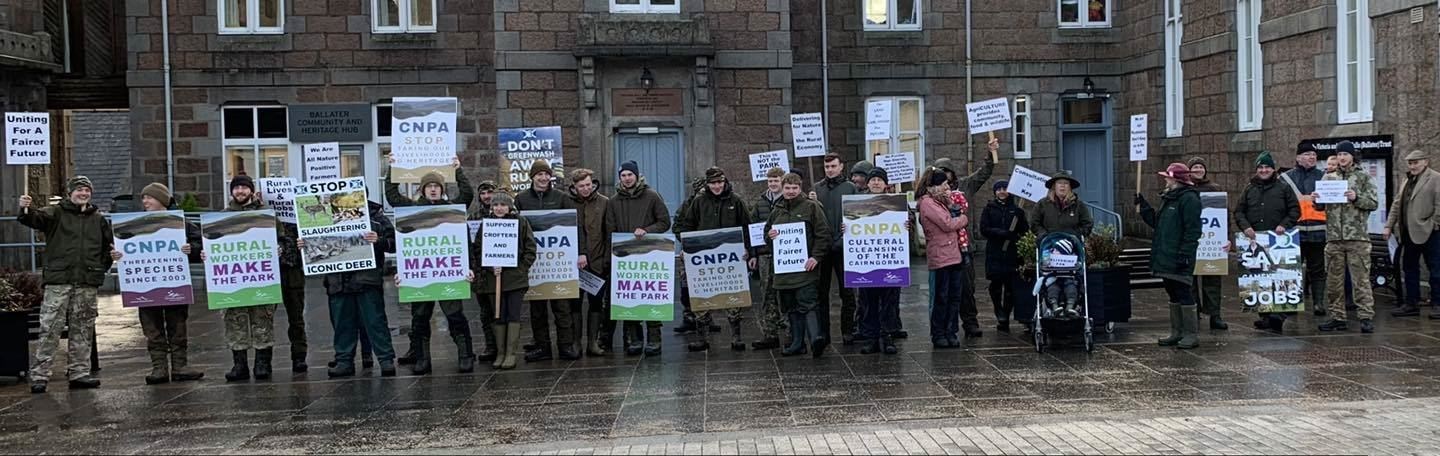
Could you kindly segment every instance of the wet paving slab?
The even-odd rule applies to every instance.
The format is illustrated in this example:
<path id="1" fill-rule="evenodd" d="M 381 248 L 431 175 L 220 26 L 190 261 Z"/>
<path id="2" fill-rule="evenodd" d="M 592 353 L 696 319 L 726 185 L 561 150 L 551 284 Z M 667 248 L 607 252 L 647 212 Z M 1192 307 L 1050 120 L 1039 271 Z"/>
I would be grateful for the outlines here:
<path id="1" fill-rule="evenodd" d="M 1079 347 L 1054 347 L 1037 354 L 1030 337 L 1016 324 L 1009 333 L 995 331 L 987 294 L 977 293 L 985 334 L 954 349 L 935 349 L 929 344 L 924 286 L 902 292 L 902 320 L 913 337 L 896 340 L 899 355 L 861 355 L 858 347 L 836 343 L 824 357 L 781 357 L 778 350 L 731 351 L 727 331 L 710 336 L 711 352 L 687 352 L 687 337 L 664 329 L 664 355 L 654 359 L 619 354 L 521 364 L 516 370 L 498 371 L 481 361 L 473 374 L 456 373 L 456 351 L 443 324 L 435 322 L 432 343 L 434 374 L 414 377 L 404 365 L 398 377 L 382 378 L 374 367 L 347 379 L 328 379 L 324 366 L 330 355 L 330 333 L 323 290 L 312 286 L 306 318 L 311 348 L 309 373 L 292 373 L 284 331 L 277 331 L 276 376 L 268 381 L 224 382 L 229 362 L 218 312 L 192 311 L 192 360 L 208 375 L 203 381 L 147 386 L 142 381 L 149 368 L 133 310 L 120 308 L 114 296 L 101 299 L 101 389 L 73 391 L 57 380 L 46 395 L 30 395 L 23 384 L 0 386 L 0 445 L 9 450 L 166 454 L 378 451 L 774 429 L 942 419 L 1180 410 L 1203 407 L 1391 400 L 1440 397 L 1440 321 L 1388 317 L 1390 299 L 1381 295 L 1376 334 L 1318 332 L 1319 318 L 1305 313 L 1291 320 L 1281 335 L 1249 329 L 1249 314 L 1230 313 L 1231 331 L 1202 330 L 1200 348 L 1185 351 L 1155 346 L 1154 339 L 1169 333 L 1160 290 L 1136 290 L 1133 319 L 1117 324 L 1114 333 L 1097 332 L 1094 353 Z M 392 336 L 401 352 L 408 346 L 409 306 L 390 304 Z M 759 337 L 751 320 L 743 330 L 747 341 Z M 473 322 L 478 346 L 483 328 Z M 287 324 L 280 312 L 276 328 Z"/>

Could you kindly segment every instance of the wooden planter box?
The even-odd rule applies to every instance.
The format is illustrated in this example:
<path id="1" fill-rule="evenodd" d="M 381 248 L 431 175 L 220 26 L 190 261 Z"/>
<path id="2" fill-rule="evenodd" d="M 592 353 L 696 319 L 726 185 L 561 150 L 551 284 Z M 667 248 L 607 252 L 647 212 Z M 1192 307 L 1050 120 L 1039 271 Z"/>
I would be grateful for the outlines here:
<path id="1" fill-rule="evenodd" d="M 0 312 L 0 376 L 17 377 L 24 377 L 29 367 L 29 342 L 34 338 L 38 338 L 39 314 L 38 309 L 33 310 L 16 312 Z M 36 332 L 32 337 L 32 325 Z"/>

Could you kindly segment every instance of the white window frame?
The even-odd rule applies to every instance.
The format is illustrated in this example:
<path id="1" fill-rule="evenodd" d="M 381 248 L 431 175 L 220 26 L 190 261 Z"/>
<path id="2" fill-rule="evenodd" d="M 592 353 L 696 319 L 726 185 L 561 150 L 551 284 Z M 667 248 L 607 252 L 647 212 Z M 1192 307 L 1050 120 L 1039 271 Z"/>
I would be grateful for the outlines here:
<path id="1" fill-rule="evenodd" d="M 1370 18 L 1368 14 L 1368 0 L 1337 0 L 1336 49 L 1337 81 L 1337 103 L 1338 123 L 1351 123 L 1368 122 L 1373 120 L 1374 81 L 1373 76 L 1373 38 Z M 1347 16 L 1352 10 L 1356 12 L 1356 30 L 1350 30 L 1347 21 Z M 1352 81 L 1347 67 L 1352 61 L 1357 65 L 1356 78 Z M 1356 42 L 1356 55 L 1350 55 L 1349 48 L 1352 33 Z M 1357 106 L 1352 106 L 1349 96 L 1352 91 L 1356 92 Z"/>
<path id="2" fill-rule="evenodd" d="M 872 101 L 886 100 L 891 103 L 892 120 L 890 123 L 891 129 L 886 150 L 887 153 L 896 153 L 900 151 L 901 135 L 915 135 L 919 138 L 915 160 L 917 169 L 926 162 L 925 107 L 924 97 L 918 96 L 878 96 L 865 99 L 865 105 Z M 900 113 L 901 106 L 903 101 L 916 101 L 918 105 L 918 113 L 917 117 L 919 130 L 901 130 Z M 876 141 L 865 141 L 865 158 L 872 161 L 878 151 L 872 150 L 872 143 Z M 862 119 L 861 126 L 865 124 L 867 113 L 862 111 L 861 115 Z"/>
<path id="3" fill-rule="evenodd" d="M 226 3 L 230 0 L 216 0 L 217 10 L 217 22 L 220 34 L 283 34 L 285 23 L 285 0 L 272 0 L 277 2 L 277 25 L 272 27 L 264 27 L 259 25 L 260 0 L 246 0 L 246 27 L 226 27 L 227 20 L 226 9 Z"/>
<path id="4" fill-rule="evenodd" d="M 639 4 L 635 5 L 628 5 L 618 4 L 616 0 L 609 0 L 611 13 L 679 13 L 681 9 L 680 6 L 680 0 L 674 0 L 674 5 L 653 5 L 651 0 L 639 0 Z"/>
<path id="5" fill-rule="evenodd" d="M 1183 64 L 1180 59 L 1180 52 L 1184 27 L 1181 9 L 1181 0 L 1165 0 L 1164 38 L 1165 64 L 1165 114 L 1166 136 L 1172 138 L 1183 136 L 1184 120 L 1184 83 Z"/>
<path id="6" fill-rule="evenodd" d="M 399 4 L 397 26 L 384 26 L 379 23 L 381 3 L 387 0 L 371 0 L 372 12 L 372 33 L 435 33 L 438 19 L 438 12 L 439 2 L 435 0 L 419 0 L 431 3 L 431 18 L 429 26 L 416 25 L 412 23 L 413 15 L 411 0 L 401 0 Z"/>
<path id="7" fill-rule="evenodd" d="M 1262 16 L 1262 0 L 1236 0 L 1237 70 L 1238 130 L 1243 131 L 1254 131 L 1263 129 L 1264 108 L 1263 51 L 1258 36 L 1260 20 Z"/>
<path id="8" fill-rule="evenodd" d="M 293 174 L 297 167 L 298 146 L 292 148 L 288 136 L 288 109 L 282 105 L 266 105 L 222 106 L 220 135 L 221 140 L 222 166 L 222 179 L 228 189 L 231 174 L 230 151 L 232 147 L 249 147 L 251 151 L 251 159 L 255 164 L 257 171 L 255 176 L 249 176 L 255 179 L 273 177 L 268 175 L 259 175 L 262 161 L 261 149 L 266 147 L 283 146 L 286 151 L 286 166 L 287 174 Z M 285 112 L 287 131 L 286 137 L 278 138 L 259 138 L 260 127 L 258 116 L 258 110 L 264 108 L 278 108 Z M 225 124 L 224 110 L 250 110 L 252 126 L 251 138 L 227 138 Z"/>
<path id="9" fill-rule="evenodd" d="M 898 4 L 899 0 L 885 0 L 887 3 L 886 11 L 887 17 L 886 23 L 882 24 L 870 24 L 866 19 L 865 9 L 867 0 L 859 0 L 861 3 L 861 10 L 860 19 L 864 30 L 869 31 L 918 31 L 923 29 L 923 19 L 922 4 L 923 0 L 914 0 L 914 9 L 917 14 L 916 23 L 912 24 L 898 24 Z"/>
<path id="10" fill-rule="evenodd" d="M 1088 0 L 1076 0 L 1079 4 L 1079 8 L 1078 21 L 1064 21 L 1062 15 L 1062 5 L 1068 0 L 1056 0 L 1056 17 L 1060 28 L 1108 28 L 1112 26 L 1114 8 L 1113 4 L 1115 0 L 1105 0 L 1105 21 L 1093 22 L 1088 19 Z"/>
<path id="11" fill-rule="evenodd" d="M 1016 158 L 1027 159 L 1032 157 L 1033 133 L 1031 112 L 1034 99 L 1027 94 L 1016 94 L 1012 102 L 1012 114 L 1013 122 L 1012 135 L 1013 153 Z"/>

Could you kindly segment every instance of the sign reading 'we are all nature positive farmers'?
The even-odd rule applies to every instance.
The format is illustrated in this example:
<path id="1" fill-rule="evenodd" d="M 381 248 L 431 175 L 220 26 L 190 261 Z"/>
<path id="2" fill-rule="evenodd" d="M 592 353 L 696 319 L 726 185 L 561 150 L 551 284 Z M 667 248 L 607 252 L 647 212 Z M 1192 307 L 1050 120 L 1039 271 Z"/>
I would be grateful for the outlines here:
<path id="1" fill-rule="evenodd" d="M 416 302 L 458 300 L 468 299 L 471 293 L 467 276 L 470 269 L 466 219 L 467 213 L 464 205 L 444 205 L 440 206 L 412 206 L 395 208 L 395 225 L 398 257 L 397 274 L 399 279 L 398 296 L 400 302 Z"/>
<path id="2" fill-rule="evenodd" d="M 317 275 L 375 268 L 376 262 L 374 250 L 364 236 L 371 229 L 367 193 L 363 177 L 303 183 L 296 186 L 296 201 L 299 236 L 306 242 L 302 253 L 305 275 Z"/>
<path id="3" fill-rule="evenodd" d="M 123 307 L 142 307 L 193 304 L 193 294 L 188 256 L 181 249 L 187 242 L 184 215 L 182 211 L 157 211 L 153 212 L 118 213 L 112 215 L 115 249 L 124 255 L 116 265 Z"/>
<path id="4" fill-rule="evenodd" d="M 751 303 L 748 269 L 745 258 L 747 236 L 744 229 L 736 227 L 682 233 L 681 238 L 687 284 L 690 290 L 690 308 L 696 312 L 720 309 L 749 307 Z"/>
<path id="5" fill-rule="evenodd" d="M 866 195 L 848 195 L 841 197 L 845 229 L 843 241 L 845 278 L 845 286 L 858 288 L 871 287 L 902 287 L 910 285 L 909 266 L 910 260 L 908 231 L 905 227 L 908 217 L 908 203 L 906 194 L 870 194 Z"/>
<path id="6" fill-rule="evenodd" d="M 672 321 L 674 312 L 675 236 L 667 234 L 650 234 L 640 237 L 627 233 L 612 233 L 611 292 L 611 319 L 616 320 L 647 321 Z"/>
<path id="7" fill-rule="evenodd" d="M 282 298 L 279 271 L 279 256 L 275 214 L 270 210 L 235 212 L 210 212 L 201 214 L 203 245 L 205 254 L 206 286 L 209 310 L 282 303 Z"/>
<path id="8" fill-rule="evenodd" d="M 525 301 L 544 300 L 574 299 L 579 297 L 578 238 L 577 213 L 575 209 L 556 210 L 521 211 L 520 215 L 529 222 L 537 245 L 537 256 L 529 271 L 529 286 L 524 297 Z"/>

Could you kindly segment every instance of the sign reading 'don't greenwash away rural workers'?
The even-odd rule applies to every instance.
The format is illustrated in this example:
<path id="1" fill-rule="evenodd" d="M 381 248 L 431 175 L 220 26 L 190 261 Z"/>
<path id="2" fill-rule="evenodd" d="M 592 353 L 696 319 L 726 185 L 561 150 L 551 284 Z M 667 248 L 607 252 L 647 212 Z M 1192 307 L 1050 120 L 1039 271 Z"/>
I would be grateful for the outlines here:
<path id="1" fill-rule="evenodd" d="M 282 303 L 279 269 L 279 255 L 275 214 L 270 210 L 235 212 L 213 212 L 201 214 L 203 245 L 205 254 L 206 286 L 209 310 Z"/>
<path id="2" fill-rule="evenodd" d="M 464 205 L 442 205 L 438 206 L 412 206 L 395 208 L 395 225 L 398 257 L 397 272 L 399 281 L 398 294 L 399 302 L 414 302 L 464 300 L 470 296 L 470 284 L 466 277 L 469 271 L 469 244 L 467 236 L 466 209 Z"/>
<path id="3" fill-rule="evenodd" d="M 647 321 L 671 321 L 674 317 L 674 280 L 676 260 L 675 253 L 675 236 L 668 234 L 647 234 L 639 238 L 629 233 L 612 233 L 611 296 L 611 319 L 616 320 Z"/>

